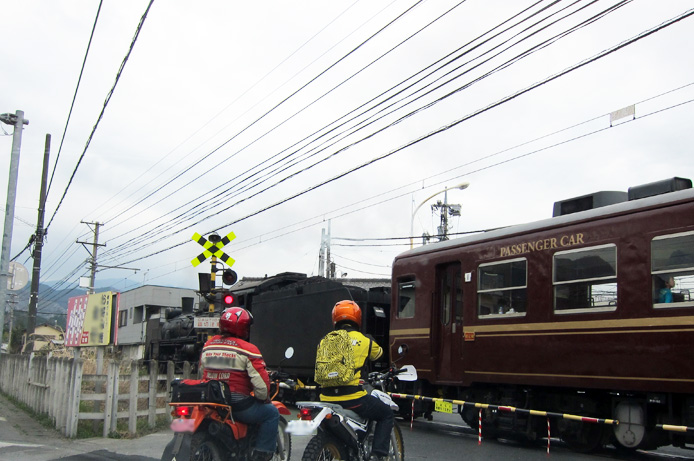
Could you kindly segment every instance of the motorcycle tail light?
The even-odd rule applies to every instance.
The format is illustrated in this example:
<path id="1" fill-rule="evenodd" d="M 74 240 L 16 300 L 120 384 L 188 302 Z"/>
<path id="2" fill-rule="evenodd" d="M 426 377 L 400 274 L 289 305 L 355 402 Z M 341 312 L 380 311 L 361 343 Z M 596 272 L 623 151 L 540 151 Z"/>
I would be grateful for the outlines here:
<path id="1" fill-rule="evenodd" d="M 301 408 L 299 414 L 299 418 L 302 420 L 310 421 L 312 419 L 311 410 L 307 408 Z"/>
<path id="2" fill-rule="evenodd" d="M 174 411 L 176 417 L 181 417 L 188 416 L 192 413 L 192 408 L 187 406 L 177 406 Z"/>

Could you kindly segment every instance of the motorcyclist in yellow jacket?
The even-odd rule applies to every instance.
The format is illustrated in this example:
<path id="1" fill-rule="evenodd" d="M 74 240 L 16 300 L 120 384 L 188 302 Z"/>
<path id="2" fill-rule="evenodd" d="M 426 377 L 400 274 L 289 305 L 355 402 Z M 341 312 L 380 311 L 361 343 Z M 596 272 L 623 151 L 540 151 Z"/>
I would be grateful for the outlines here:
<path id="1" fill-rule="evenodd" d="M 394 421 L 394 415 L 389 406 L 376 397 L 369 394 L 360 384 L 361 373 L 355 373 L 354 378 L 344 386 L 338 387 L 322 388 L 319 400 L 339 404 L 343 407 L 353 411 L 362 417 L 376 422 L 370 461 L 386 459 L 389 451 L 390 435 L 393 429 Z M 384 350 L 374 341 L 360 332 L 362 316 L 361 309 L 353 300 L 343 300 L 335 304 L 332 313 L 332 319 L 335 330 L 343 329 L 347 330 L 352 342 L 355 364 L 357 368 L 361 370 L 368 360 L 373 361 L 381 357 Z"/>

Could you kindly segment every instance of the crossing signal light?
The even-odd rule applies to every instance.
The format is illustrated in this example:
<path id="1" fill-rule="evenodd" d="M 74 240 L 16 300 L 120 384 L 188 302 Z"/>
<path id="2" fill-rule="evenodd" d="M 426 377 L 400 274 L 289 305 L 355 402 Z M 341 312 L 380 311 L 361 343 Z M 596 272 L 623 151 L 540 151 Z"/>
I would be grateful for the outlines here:
<path id="1" fill-rule="evenodd" d="M 215 294 L 215 308 L 220 308 L 222 311 L 227 308 L 237 306 L 239 305 L 237 301 L 236 296 L 232 293 L 227 291 L 223 291 Z"/>
<path id="2" fill-rule="evenodd" d="M 229 293 L 224 293 L 222 296 L 222 300 L 224 307 L 228 307 L 232 306 L 235 300 L 233 294 Z"/>
<path id="3" fill-rule="evenodd" d="M 222 280 L 225 285 L 234 285 L 237 281 L 237 276 L 236 272 L 230 269 L 225 269 L 222 274 Z"/>

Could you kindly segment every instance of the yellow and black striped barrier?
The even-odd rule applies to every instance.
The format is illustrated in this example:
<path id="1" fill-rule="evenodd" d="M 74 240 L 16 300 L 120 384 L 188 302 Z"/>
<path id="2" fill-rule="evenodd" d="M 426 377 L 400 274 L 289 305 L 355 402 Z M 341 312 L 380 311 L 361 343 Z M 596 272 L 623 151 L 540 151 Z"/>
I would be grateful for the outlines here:
<path id="1" fill-rule="evenodd" d="M 487 409 L 545 417 L 547 421 L 547 453 L 549 456 L 550 448 L 550 434 L 551 430 L 550 423 L 550 417 L 566 419 L 576 421 L 598 424 L 616 425 L 620 424 L 618 420 L 579 416 L 570 414 L 518 408 L 510 406 L 488 404 L 449 399 L 437 398 L 414 395 L 394 393 L 389 393 L 393 398 L 412 399 L 411 421 L 410 428 L 412 431 L 414 415 L 414 404 L 415 400 L 434 402 L 436 404 L 444 403 L 451 404 L 451 413 L 452 411 L 452 405 L 473 406 L 479 409 L 478 420 L 478 444 L 482 443 L 482 410 Z"/>
<path id="2" fill-rule="evenodd" d="M 694 428 L 692 427 L 682 426 L 672 425 L 662 424 L 658 424 L 657 423 L 656 428 L 661 429 L 666 431 L 681 432 L 694 432 Z"/>
<path id="3" fill-rule="evenodd" d="M 390 393 L 391 397 L 398 398 L 437 402 L 445 402 L 456 405 L 464 405 L 473 406 L 480 409 L 488 409 L 525 414 L 536 416 L 553 417 L 566 419 L 583 422 L 612 425 L 618 425 L 619 421 L 617 420 L 580 416 L 563 413 L 517 408 L 516 407 L 479 403 L 448 399 L 427 397 L 415 395 Z"/>

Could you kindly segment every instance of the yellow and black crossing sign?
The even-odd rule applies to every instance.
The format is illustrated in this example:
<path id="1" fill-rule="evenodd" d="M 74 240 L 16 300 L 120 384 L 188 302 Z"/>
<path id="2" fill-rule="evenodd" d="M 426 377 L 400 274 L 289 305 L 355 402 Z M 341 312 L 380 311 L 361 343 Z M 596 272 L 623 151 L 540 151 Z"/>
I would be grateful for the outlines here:
<path id="1" fill-rule="evenodd" d="M 204 247 L 206 250 L 191 261 L 192 265 L 196 267 L 210 257 L 215 256 L 225 263 L 230 267 L 234 264 L 235 260 L 222 251 L 223 247 L 236 237 L 233 231 L 228 234 L 228 235 L 214 242 L 205 238 L 196 232 L 193 236 L 192 239 Z"/>

